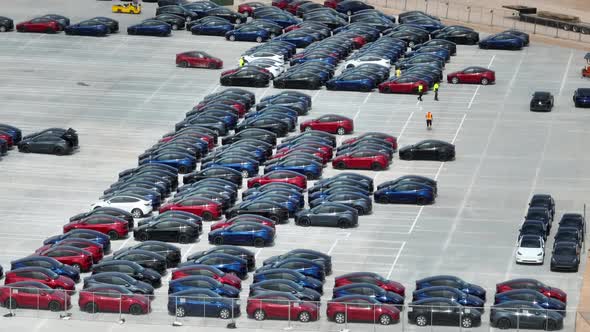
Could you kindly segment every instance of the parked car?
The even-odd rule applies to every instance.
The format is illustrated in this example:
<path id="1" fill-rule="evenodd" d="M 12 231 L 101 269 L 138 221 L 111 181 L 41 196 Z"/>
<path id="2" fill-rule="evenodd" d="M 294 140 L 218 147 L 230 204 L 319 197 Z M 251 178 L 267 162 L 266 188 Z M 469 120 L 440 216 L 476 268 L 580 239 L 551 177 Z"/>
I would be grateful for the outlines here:
<path id="1" fill-rule="evenodd" d="M 142 266 L 135 262 L 126 260 L 113 260 L 109 261 L 104 261 L 98 264 L 93 265 L 92 270 L 92 275 L 108 272 L 116 272 L 123 273 L 139 281 L 145 282 L 157 288 L 161 286 L 161 275 L 156 271 L 152 269 L 142 267 Z"/>
<path id="2" fill-rule="evenodd" d="M 543 264 L 545 256 L 545 242 L 541 236 L 531 235 L 525 235 L 520 238 L 515 256 L 516 262 L 518 264 L 526 263 Z"/>
<path id="3" fill-rule="evenodd" d="M 139 35 L 158 36 L 163 37 L 171 35 L 172 31 L 172 26 L 165 22 L 158 20 L 148 19 L 138 24 L 129 26 L 127 29 L 127 33 L 130 35 Z"/>
<path id="4" fill-rule="evenodd" d="M 495 82 L 495 71 L 483 67 L 471 66 L 473 67 L 468 67 L 460 71 L 454 72 L 447 75 L 447 81 L 454 84 L 463 83 L 472 83 L 486 85 L 490 84 Z"/>
<path id="5" fill-rule="evenodd" d="M 504 33 L 502 32 L 497 34 L 491 35 L 479 41 L 479 47 L 482 49 L 491 49 L 514 50 L 518 50 L 522 49 L 525 45 L 525 41 L 520 37 L 511 33 Z"/>
<path id="6" fill-rule="evenodd" d="M 84 279 L 83 289 L 86 289 L 91 287 L 107 285 L 116 285 L 121 286 L 132 292 L 131 293 L 148 295 L 149 296 L 154 294 L 154 287 L 149 284 L 145 282 L 139 281 L 128 275 L 124 273 L 118 272 L 101 272 L 103 273 L 94 274 Z"/>
<path id="7" fill-rule="evenodd" d="M 554 99 L 553 95 L 549 92 L 540 91 L 536 91 L 532 96 L 530 104 L 530 111 L 535 111 L 550 112 L 554 105 Z"/>
<path id="8" fill-rule="evenodd" d="M 567 294 L 562 290 L 558 288 L 549 286 L 535 279 L 520 278 L 506 281 L 496 284 L 496 294 L 501 293 L 516 289 L 530 289 L 535 290 L 549 297 L 554 298 L 563 302 L 567 304 Z"/>
<path id="9" fill-rule="evenodd" d="M 212 56 L 205 52 L 199 51 L 191 51 L 187 52 L 176 54 L 176 64 L 181 67 L 199 67 L 213 69 L 221 69 L 223 66 L 223 61 L 216 57 Z"/>
<path id="10" fill-rule="evenodd" d="M 17 145 L 19 152 L 30 153 L 46 153 L 58 155 L 65 155 L 73 153 L 78 147 L 78 135 L 74 129 L 51 128 L 46 130 L 25 136 Z"/>
<path id="11" fill-rule="evenodd" d="M 390 325 L 398 322 L 400 318 L 400 310 L 395 306 L 388 304 L 384 304 L 369 296 L 359 295 L 350 295 L 331 300 L 327 304 L 326 314 L 329 320 L 342 324 L 350 322 L 361 322 L 378 323 L 382 325 Z"/>
<path id="12" fill-rule="evenodd" d="M 198 317 L 217 317 L 223 319 L 235 318 L 240 316 L 240 305 L 238 300 L 229 299 L 207 289 L 196 288 L 181 291 L 174 293 L 168 296 L 168 303 L 167 308 L 169 313 L 179 317 L 191 316 Z"/>
<path id="13" fill-rule="evenodd" d="M 590 88 L 579 88 L 574 91 L 573 99 L 575 107 L 590 107 Z"/>
<path id="14" fill-rule="evenodd" d="M 456 288 L 468 294 L 473 295 L 485 300 L 486 296 L 486 292 L 485 289 L 478 285 L 473 284 L 465 281 L 458 277 L 449 275 L 438 275 L 416 280 L 416 290 L 428 287 L 437 286 L 448 286 Z"/>
<path id="15" fill-rule="evenodd" d="M 11 270 L 15 270 L 19 268 L 30 267 L 39 267 L 46 268 L 59 275 L 70 278 L 75 282 L 78 282 L 80 279 L 80 271 L 73 268 L 73 267 L 64 264 L 51 257 L 39 256 L 28 256 L 23 258 L 12 261 L 10 267 Z"/>
<path id="16" fill-rule="evenodd" d="M 490 322 L 491 326 L 501 329 L 517 328 L 522 329 L 539 329 L 551 331 L 554 330 L 559 330 L 563 328 L 563 316 L 559 313 L 555 311 L 549 311 L 537 304 L 526 301 L 520 301 L 516 300 L 493 305 L 490 311 Z"/>
<path id="17" fill-rule="evenodd" d="M 250 245 L 260 247 L 272 244 L 275 236 L 275 232 L 273 228 L 258 223 L 248 222 L 241 222 L 234 225 L 209 232 L 208 237 L 210 242 L 218 245 L 225 244 Z"/>
<path id="18" fill-rule="evenodd" d="M 346 285 L 350 284 L 359 283 L 367 283 L 379 286 L 382 289 L 396 293 L 405 298 L 405 287 L 401 283 L 386 279 L 380 275 L 375 273 L 369 272 L 355 272 L 342 275 L 336 277 L 334 286 L 335 288 Z"/>
<path id="19" fill-rule="evenodd" d="M 59 275 L 48 268 L 28 266 L 5 272 L 5 285 L 9 285 L 14 283 L 26 281 L 32 281 L 39 282 L 54 289 L 63 289 L 69 291 L 73 291 L 75 288 L 75 282 L 71 279 L 62 275 Z"/>
<path id="20" fill-rule="evenodd" d="M 419 326 L 434 325 L 441 325 L 458 326 L 462 328 L 469 328 L 480 325 L 481 321 L 481 311 L 464 307 L 450 299 L 435 297 L 412 302 L 409 306 L 408 311 L 408 321 Z"/>
<path id="21" fill-rule="evenodd" d="M 59 311 L 65 311 L 71 307 L 71 300 L 70 295 L 66 292 L 60 291 L 56 291 L 43 283 L 35 281 L 21 281 L 0 287 L 0 304 L 6 308 L 13 310 L 18 308 L 45 309 L 56 312 Z"/>
<path id="22" fill-rule="evenodd" d="M 292 294 L 280 292 L 271 292 L 259 295 L 248 297 L 246 311 L 248 316 L 260 321 L 268 318 L 273 319 L 296 319 L 302 322 L 308 322 L 317 320 L 319 315 L 319 308 L 314 302 L 305 302 L 300 300 Z"/>
<path id="23" fill-rule="evenodd" d="M 425 140 L 412 145 L 406 146 L 400 149 L 399 152 L 400 159 L 409 160 L 432 160 L 449 161 L 455 159 L 455 145 L 450 143 L 438 140 Z"/>
<path id="24" fill-rule="evenodd" d="M 146 314 L 150 312 L 151 308 L 150 300 L 147 296 L 133 293 L 127 289 L 121 286 L 109 285 L 98 285 L 80 291 L 78 303 L 81 310 L 89 313 L 112 312 L 128 313 L 135 315 Z"/>
<path id="25" fill-rule="evenodd" d="M 551 268 L 552 271 L 567 270 L 577 272 L 580 264 L 580 248 L 578 244 L 574 242 L 556 242 L 552 251 Z"/>

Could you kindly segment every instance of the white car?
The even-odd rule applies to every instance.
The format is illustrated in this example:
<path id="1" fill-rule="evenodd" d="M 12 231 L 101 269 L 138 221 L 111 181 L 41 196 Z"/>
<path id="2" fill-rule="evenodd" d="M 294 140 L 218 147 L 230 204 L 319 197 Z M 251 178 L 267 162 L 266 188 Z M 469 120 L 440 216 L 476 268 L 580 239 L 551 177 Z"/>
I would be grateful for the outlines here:
<path id="1" fill-rule="evenodd" d="M 258 60 L 250 62 L 246 65 L 250 65 L 265 69 L 266 70 L 272 74 L 274 80 L 274 78 L 275 78 L 285 71 L 285 67 L 283 64 L 268 60 Z"/>
<path id="2" fill-rule="evenodd" d="M 344 68 L 353 68 L 359 66 L 363 64 L 376 64 L 382 66 L 386 68 L 391 68 L 391 63 L 389 59 L 387 59 L 375 56 L 360 56 L 362 57 L 354 58 L 344 63 Z"/>
<path id="3" fill-rule="evenodd" d="M 144 216 L 149 215 L 152 211 L 152 202 L 138 197 L 125 195 L 118 195 L 103 199 L 100 199 L 95 203 L 91 205 L 91 209 L 95 209 L 101 207 L 111 207 L 118 208 L 122 210 L 126 211 L 132 214 L 134 218 L 140 218 Z"/>
<path id="4" fill-rule="evenodd" d="M 545 255 L 545 243 L 542 237 L 533 235 L 524 235 L 520 240 L 518 246 L 515 257 L 517 263 L 526 264 L 543 264 Z"/>
<path id="5" fill-rule="evenodd" d="M 261 51 L 259 52 L 255 52 L 251 54 L 243 56 L 244 60 L 249 63 L 250 62 L 261 59 L 269 59 L 275 61 L 275 62 L 284 63 L 284 56 L 280 54 L 270 53 L 272 52 L 265 52 Z"/>

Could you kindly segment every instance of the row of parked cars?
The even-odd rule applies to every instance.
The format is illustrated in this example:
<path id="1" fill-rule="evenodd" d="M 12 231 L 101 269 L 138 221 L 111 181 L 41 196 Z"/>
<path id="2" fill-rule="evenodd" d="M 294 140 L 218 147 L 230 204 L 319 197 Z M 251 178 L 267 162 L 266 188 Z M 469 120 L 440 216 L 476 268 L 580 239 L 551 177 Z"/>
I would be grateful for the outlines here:
<path id="1" fill-rule="evenodd" d="M 0 124 L 0 159 L 4 155 L 6 155 L 10 149 L 12 149 L 14 145 L 18 145 L 18 144 L 22 139 L 22 133 L 20 129 L 11 125 L 7 124 Z"/>

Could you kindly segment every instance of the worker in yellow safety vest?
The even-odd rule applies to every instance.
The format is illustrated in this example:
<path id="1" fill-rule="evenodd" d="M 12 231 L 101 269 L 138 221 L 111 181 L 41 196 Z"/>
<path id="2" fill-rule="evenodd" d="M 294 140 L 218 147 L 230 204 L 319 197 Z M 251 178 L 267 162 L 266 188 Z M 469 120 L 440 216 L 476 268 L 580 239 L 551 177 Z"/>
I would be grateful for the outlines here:
<path id="1" fill-rule="evenodd" d="M 424 87 L 423 87 L 422 83 L 419 83 L 418 88 L 418 98 L 416 98 L 420 101 L 422 101 L 423 91 Z"/>
<path id="2" fill-rule="evenodd" d="M 243 67 L 245 65 L 245 61 L 244 57 L 240 57 L 239 62 L 239 67 Z"/>
<path id="3" fill-rule="evenodd" d="M 397 78 L 399 78 L 401 75 L 401 71 L 398 67 L 398 69 L 396 69 L 395 73 Z"/>
<path id="4" fill-rule="evenodd" d="M 439 84 L 440 83 L 436 82 L 433 87 L 434 95 L 434 100 L 436 101 L 440 100 L 438 98 Z"/>

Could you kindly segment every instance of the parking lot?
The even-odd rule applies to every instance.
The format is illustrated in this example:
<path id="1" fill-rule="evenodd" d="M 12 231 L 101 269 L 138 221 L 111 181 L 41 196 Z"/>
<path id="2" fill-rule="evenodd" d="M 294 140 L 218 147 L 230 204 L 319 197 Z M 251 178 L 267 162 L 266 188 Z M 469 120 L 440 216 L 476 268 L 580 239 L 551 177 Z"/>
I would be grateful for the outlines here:
<path id="1" fill-rule="evenodd" d="M 401 147 L 430 137 L 456 143 L 457 155 L 455 162 L 400 161 L 396 156 L 390 169 L 380 172 L 357 171 L 375 178 L 376 185 L 409 173 L 436 178 L 440 190 L 434 206 L 375 205 L 373 214 L 361 217 L 356 229 L 300 228 L 291 223 L 278 226 L 275 246 L 256 250 L 258 265 L 266 258 L 300 247 L 332 254 L 334 272 L 324 285 L 324 299 L 330 299 L 334 276 L 355 271 L 372 271 L 405 284 L 409 296 L 416 279 L 438 274 L 451 274 L 487 288 L 489 306 L 497 281 L 530 276 L 568 292 L 568 310 L 575 310 L 582 282 L 581 273 L 550 273 L 548 255 L 543 266 L 524 266 L 513 263 L 517 234 L 532 193 L 550 193 L 557 201 L 556 219 L 564 212 L 580 212 L 590 195 L 590 160 L 586 152 L 590 142 L 587 131 L 588 111 L 574 108 L 571 97 L 575 88 L 589 86 L 580 76 L 584 52 L 533 43 L 522 51 L 491 51 L 461 45 L 444 72 L 448 73 L 474 64 L 496 70 L 497 83 L 489 86 L 440 84 L 440 102 L 433 101 L 433 93 L 425 94 L 423 103 L 418 103 L 415 96 L 349 92 L 309 91 L 314 103 L 310 114 L 299 121 L 333 112 L 355 119 L 355 135 L 374 130 L 396 135 Z M 7 271 L 11 260 L 31 254 L 48 236 L 59 234 L 70 216 L 86 210 L 116 178 L 119 171 L 136 166 L 138 156 L 184 117 L 184 113 L 209 93 L 223 89 L 218 85 L 220 70 L 185 69 L 174 66 L 174 55 L 183 51 L 203 50 L 224 60 L 224 69 L 236 66 L 240 54 L 255 43 L 229 42 L 220 37 L 193 36 L 185 31 L 176 31 L 168 38 L 127 36 L 125 26 L 154 15 L 156 4 L 145 4 L 141 17 L 110 14 L 110 2 L 87 0 L 76 3 L 54 0 L 38 4 L 28 0 L 12 4 L 4 14 L 17 22 L 38 14 L 57 13 L 70 17 L 72 21 L 98 15 L 120 19 L 121 33 L 102 38 L 8 32 L 0 35 L 0 121 L 21 128 L 24 135 L 49 127 L 75 128 L 80 136 L 80 151 L 70 156 L 23 154 L 14 149 L 0 161 L 0 220 L 2 224 L 0 263 Z M 57 314 L 18 310 L 16 318 L 2 318 L 2 326 L 18 326 L 27 320 L 18 316 L 34 316 L 30 330 L 68 328 L 114 329 L 117 314 L 82 315 L 75 304 L 70 322 L 57 321 Z M 166 313 L 167 287 L 158 288 L 152 314 L 144 317 L 127 317 L 126 330 L 142 328 L 131 324 L 169 324 L 175 319 Z M 530 95 L 539 89 L 553 92 L 556 105 L 552 113 L 529 113 Z M 270 330 L 288 326 L 285 322 L 258 322 L 241 316 L 237 327 Z M 211 247 L 206 240 L 207 225 L 198 243 L 181 245 L 183 256 Z M 300 329 L 336 330 L 340 327 L 323 319 L 310 325 L 293 324 Z M 223 328 L 225 323 L 214 320 L 185 319 L 184 324 Z M 271 88 L 250 89 L 260 98 L 281 91 Z M 430 110 L 434 116 L 433 130 L 426 131 L 424 114 Z M 113 242 L 113 251 L 134 244 L 133 238 Z M 574 314 L 567 316 L 564 331 L 572 331 Z M 323 177 L 340 173 L 328 165 Z M 380 331 L 402 329 L 402 325 L 375 328 Z M 352 331 L 372 326 L 350 325 Z M 103 321 L 99 324 L 84 323 L 80 320 Z M 242 297 L 247 297 L 248 279 Z M 486 322 L 478 329 L 489 330 Z"/>

